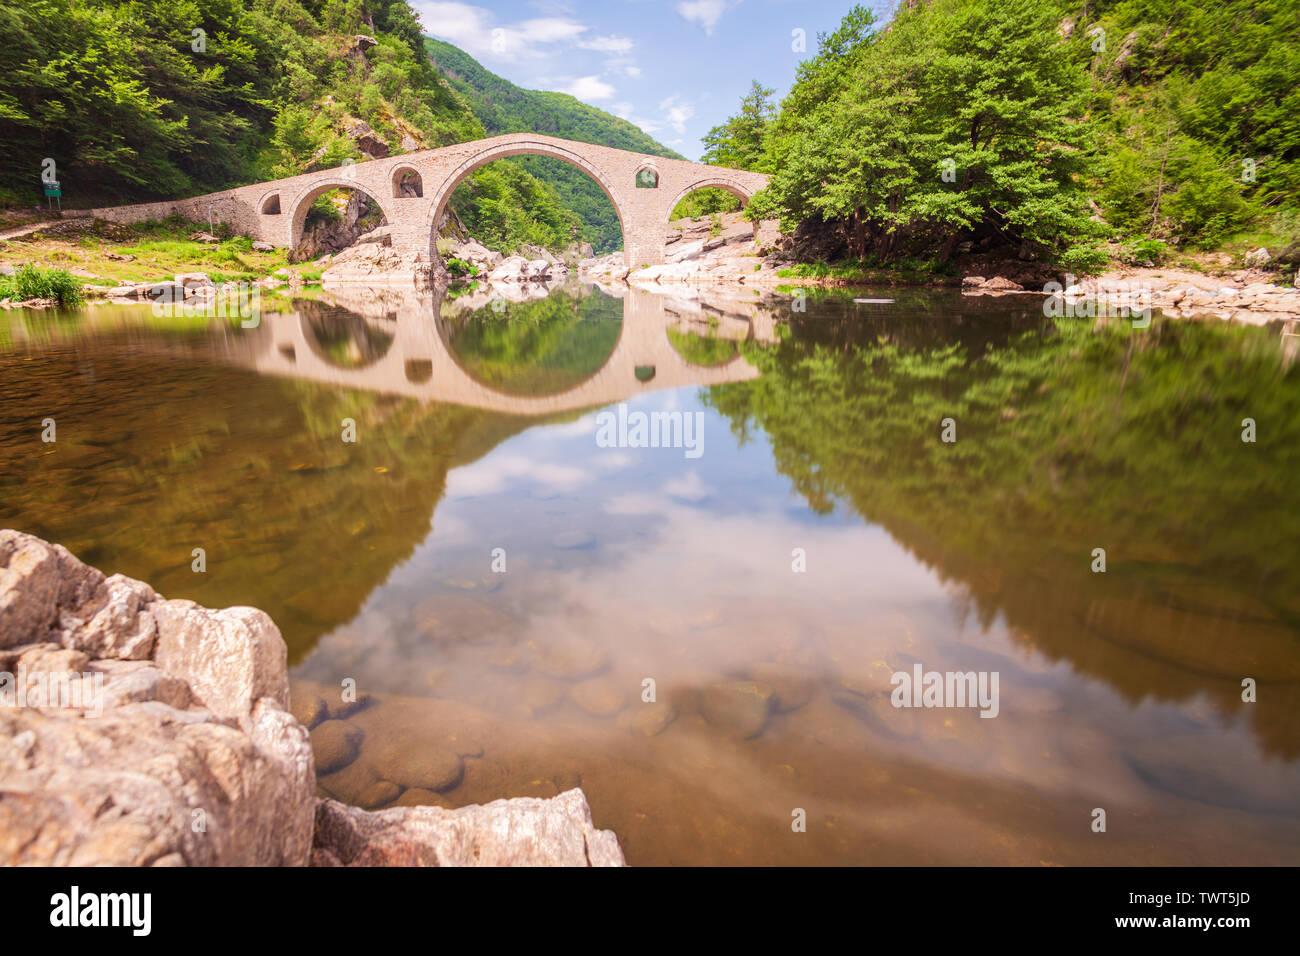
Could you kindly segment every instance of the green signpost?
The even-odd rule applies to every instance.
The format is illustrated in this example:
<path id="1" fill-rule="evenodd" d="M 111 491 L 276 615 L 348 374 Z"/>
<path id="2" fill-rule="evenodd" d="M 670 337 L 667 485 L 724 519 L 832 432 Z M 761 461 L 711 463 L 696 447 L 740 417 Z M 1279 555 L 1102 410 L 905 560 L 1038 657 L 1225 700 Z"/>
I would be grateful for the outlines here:
<path id="1" fill-rule="evenodd" d="M 43 182 L 44 195 L 49 199 L 54 198 L 58 203 L 58 207 L 61 213 L 61 185 L 55 181 L 55 183 Z"/>

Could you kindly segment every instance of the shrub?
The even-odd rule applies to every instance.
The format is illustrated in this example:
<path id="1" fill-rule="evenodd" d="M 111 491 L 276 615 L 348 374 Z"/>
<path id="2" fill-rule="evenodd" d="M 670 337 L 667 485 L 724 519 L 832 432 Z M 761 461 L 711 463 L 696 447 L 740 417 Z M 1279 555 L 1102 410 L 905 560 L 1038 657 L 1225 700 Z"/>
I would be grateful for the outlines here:
<path id="1" fill-rule="evenodd" d="M 1168 259 L 1170 252 L 1170 246 L 1165 242 L 1147 237 L 1131 239 L 1121 247 L 1119 258 L 1125 263 L 1131 265 L 1139 265 L 1148 264 L 1154 266 L 1161 265 Z"/>
<path id="2" fill-rule="evenodd" d="M 1081 275 L 1094 275 L 1100 273 L 1108 263 L 1109 258 L 1106 252 L 1095 245 L 1087 243 L 1080 243 L 1074 245 L 1059 257 L 1059 264 L 1069 272 Z"/>
<path id="3" fill-rule="evenodd" d="M 54 299 L 64 306 L 79 305 L 83 300 L 81 281 L 63 269 L 43 269 L 30 264 L 21 268 L 14 276 L 0 278 L 0 297 L 22 301 L 32 299 Z"/>
<path id="4" fill-rule="evenodd" d="M 455 258 L 448 258 L 445 263 L 448 274 L 452 276 L 465 277 L 476 275 L 479 269 L 471 263 Z"/>

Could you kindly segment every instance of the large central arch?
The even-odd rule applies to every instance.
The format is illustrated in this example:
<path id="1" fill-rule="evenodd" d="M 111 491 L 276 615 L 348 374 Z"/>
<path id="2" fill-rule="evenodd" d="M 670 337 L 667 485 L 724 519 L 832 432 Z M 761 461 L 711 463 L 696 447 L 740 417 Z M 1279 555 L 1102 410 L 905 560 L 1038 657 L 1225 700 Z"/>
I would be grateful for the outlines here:
<path id="1" fill-rule="evenodd" d="M 465 160 L 448 175 L 434 196 L 426 226 L 429 256 L 437 261 L 439 257 L 436 246 L 438 226 L 455 189 L 476 170 L 494 161 L 520 155 L 539 155 L 563 160 L 586 174 L 598 184 L 610 201 L 618 218 L 625 249 L 628 243 L 627 227 L 628 217 L 615 195 L 613 187 L 599 169 L 574 151 L 542 140 L 527 140 L 494 145 L 480 151 Z"/>

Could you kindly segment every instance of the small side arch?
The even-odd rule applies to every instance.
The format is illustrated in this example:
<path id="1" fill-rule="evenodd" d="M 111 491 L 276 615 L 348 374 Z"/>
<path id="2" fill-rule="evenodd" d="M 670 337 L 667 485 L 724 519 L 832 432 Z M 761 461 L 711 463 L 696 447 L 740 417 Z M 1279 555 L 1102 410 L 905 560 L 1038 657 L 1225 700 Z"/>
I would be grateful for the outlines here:
<path id="1" fill-rule="evenodd" d="M 261 215 L 273 216 L 277 216 L 281 214 L 281 198 L 279 190 L 264 195 L 258 204 L 258 208 Z"/>
<path id="2" fill-rule="evenodd" d="M 289 247 L 291 251 L 297 248 L 302 239 L 307 214 L 313 201 L 325 193 L 335 189 L 345 189 L 359 192 L 378 205 L 389 225 L 397 221 L 391 209 L 391 199 L 385 200 L 376 195 L 374 191 L 360 184 L 354 179 L 338 177 L 314 182 L 295 199 L 292 209 Z"/>
<path id="3" fill-rule="evenodd" d="M 679 203 L 693 192 L 706 188 L 718 188 L 731 193 L 739 198 L 744 206 L 748 205 L 752 197 L 752 193 L 739 183 L 734 180 L 723 177 L 709 177 L 698 181 L 681 190 L 667 207 L 670 215 L 672 210 L 676 209 Z"/>
<path id="4" fill-rule="evenodd" d="M 395 166 L 392 171 L 391 178 L 392 196 L 396 199 L 419 198 L 424 197 L 422 173 L 413 165 L 408 163 L 402 163 Z"/>
<path id="5" fill-rule="evenodd" d="M 639 165 L 634 175 L 634 187 L 643 188 L 658 189 L 660 181 L 660 173 L 658 167 L 652 159 L 647 159 Z"/>

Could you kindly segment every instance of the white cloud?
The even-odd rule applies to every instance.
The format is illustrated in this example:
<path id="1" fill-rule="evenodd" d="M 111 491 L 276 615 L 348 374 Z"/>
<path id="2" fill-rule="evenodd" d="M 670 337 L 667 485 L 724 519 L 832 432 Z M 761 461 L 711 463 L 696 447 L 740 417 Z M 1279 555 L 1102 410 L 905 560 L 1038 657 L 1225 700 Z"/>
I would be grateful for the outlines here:
<path id="1" fill-rule="evenodd" d="M 621 54 L 629 53 L 634 47 L 634 41 L 627 37 L 613 35 L 609 36 L 594 37 L 590 40 L 580 41 L 578 45 L 583 49 L 606 53 Z"/>
<path id="2" fill-rule="evenodd" d="M 649 118 L 637 115 L 635 105 L 629 102 L 616 102 L 609 107 L 614 114 L 632 123 L 651 136 L 669 127 L 679 134 L 685 134 L 685 123 L 695 116 L 695 109 L 693 104 L 682 102 L 678 95 L 674 94 L 661 101 L 658 106 L 662 118 Z M 682 140 L 677 139 L 666 145 L 683 144 Z"/>
<path id="3" fill-rule="evenodd" d="M 508 455 L 492 457 L 455 469 L 448 475 L 446 493 L 448 500 L 501 493 L 518 479 L 526 479 L 553 491 L 569 491 L 586 483 L 590 478 L 589 473 L 579 468 L 549 463 L 539 463 L 527 458 Z"/>
<path id="4" fill-rule="evenodd" d="M 549 426 L 548 430 L 552 434 L 566 438 L 579 436 L 594 435 L 598 427 L 596 414 L 588 414 L 574 421 Z"/>
<path id="5" fill-rule="evenodd" d="M 427 32 L 454 44 L 476 58 L 516 59 L 545 57 L 557 52 L 555 47 L 578 43 L 589 28 L 584 24 L 566 16 L 550 16 L 530 19 L 511 24 L 501 24 L 493 13 L 485 8 L 459 2 L 436 2 L 432 0 L 413 0 L 412 4 Z"/>
<path id="6" fill-rule="evenodd" d="M 560 92 L 567 93 L 581 100 L 588 101 L 598 101 L 610 99 L 616 91 L 614 87 L 597 76 L 591 75 L 572 80 L 565 85 L 557 86 L 556 89 Z"/>
<path id="7" fill-rule="evenodd" d="M 611 105 L 612 111 L 621 118 L 626 120 L 639 128 L 648 135 L 653 135 L 658 131 L 663 128 L 663 124 L 657 121 L 636 115 L 634 104 L 621 102 Z"/>
<path id="8" fill-rule="evenodd" d="M 624 57 L 615 57 L 606 60 L 604 65 L 608 73 L 635 78 L 642 75 L 642 70 L 632 59 Z"/>
<path id="9" fill-rule="evenodd" d="M 674 129 L 679 134 L 685 134 L 685 123 L 695 115 L 695 110 L 693 105 L 681 102 L 679 97 L 675 94 L 661 101 L 659 108 L 664 115 L 666 123 Z"/>
<path id="10" fill-rule="evenodd" d="M 728 0 L 685 0 L 676 4 L 676 11 L 689 22 L 698 23 L 710 36 L 722 16 L 732 5 Z"/>
<path id="11" fill-rule="evenodd" d="M 671 479 L 663 485 L 663 491 L 671 496 L 694 502 L 702 501 L 710 492 L 696 471 L 692 470 L 679 477 Z"/>

